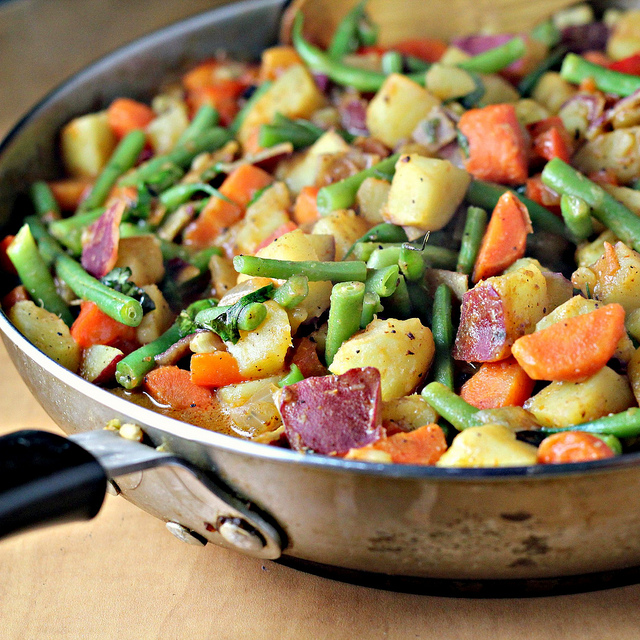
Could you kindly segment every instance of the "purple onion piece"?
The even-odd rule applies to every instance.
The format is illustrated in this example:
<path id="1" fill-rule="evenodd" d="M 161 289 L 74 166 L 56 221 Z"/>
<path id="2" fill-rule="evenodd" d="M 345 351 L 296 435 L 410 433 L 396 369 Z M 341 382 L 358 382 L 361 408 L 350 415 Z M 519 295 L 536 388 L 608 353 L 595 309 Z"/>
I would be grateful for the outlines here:
<path id="1" fill-rule="evenodd" d="M 358 98 L 354 98 L 341 102 L 338 108 L 341 119 L 341 124 L 346 131 L 353 135 L 368 136 L 369 132 L 366 123 L 366 102 Z"/>
<path id="2" fill-rule="evenodd" d="M 425 147 L 429 152 L 434 153 L 443 147 L 457 139 L 457 134 L 455 123 L 449 118 L 447 114 L 442 108 L 434 107 L 425 118 L 418 123 L 412 134 L 413 139 L 418 143 Z"/>
<path id="3" fill-rule="evenodd" d="M 610 31 L 608 26 L 602 22 L 593 22 L 588 24 L 570 26 L 563 29 L 561 35 L 561 44 L 565 45 L 569 51 L 579 54 L 592 50 L 596 50 L 600 51 L 605 50 Z"/>
<path id="4" fill-rule="evenodd" d="M 438 152 L 438 157 L 442 159 L 450 161 L 456 167 L 464 169 L 464 161 L 462 153 L 456 140 L 441 148 Z"/>
<path id="5" fill-rule="evenodd" d="M 320 92 L 324 94 L 328 93 L 331 87 L 331 82 L 329 77 L 325 74 L 317 73 L 313 73 L 313 78 L 316 85 Z"/>
<path id="6" fill-rule="evenodd" d="M 515 36 L 512 34 L 496 34 L 492 35 L 473 35 L 452 39 L 451 44 L 459 49 L 472 56 L 479 54 L 506 43 Z"/>
<path id="7" fill-rule="evenodd" d="M 182 338 L 172 345 L 165 351 L 155 356 L 155 363 L 160 366 L 168 366 L 175 365 L 185 357 L 191 354 L 190 347 L 190 343 L 195 333 L 199 333 L 205 331 L 204 329 L 197 331 Z"/>

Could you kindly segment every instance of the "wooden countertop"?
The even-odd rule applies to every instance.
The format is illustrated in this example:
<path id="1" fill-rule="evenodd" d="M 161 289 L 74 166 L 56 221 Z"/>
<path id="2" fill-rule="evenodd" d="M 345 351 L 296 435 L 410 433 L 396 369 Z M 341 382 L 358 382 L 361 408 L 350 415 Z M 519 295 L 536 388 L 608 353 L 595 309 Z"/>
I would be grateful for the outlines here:
<path id="1" fill-rule="evenodd" d="M 386 592 L 326 580 L 268 562 L 261 562 L 209 545 L 203 549 L 188 546 L 169 535 L 163 523 L 142 512 L 120 498 L 109 497 L 96 520 L 32 532 L 0 542 L 0 638 L 10 640 L 204 638 L 352 639 L 361 638 L 515 639 L 637 639 L 640 635 L 640 585 L 596 593 L 529 600 L 471 600 L 436 598 Z M 102 0 L 18 0 L 0 5 L 0 135 L 34 102 L 62 79 L 98 56 L 143 33 L 211 6 L 211 2 L 192 0 L 187 4 L 164 0 L 119 2 Z M 57 430 L 20 379 L 4 350 L 0 347 L 0 415 L 4 416 L 0 434 L 28 427 Z"/>

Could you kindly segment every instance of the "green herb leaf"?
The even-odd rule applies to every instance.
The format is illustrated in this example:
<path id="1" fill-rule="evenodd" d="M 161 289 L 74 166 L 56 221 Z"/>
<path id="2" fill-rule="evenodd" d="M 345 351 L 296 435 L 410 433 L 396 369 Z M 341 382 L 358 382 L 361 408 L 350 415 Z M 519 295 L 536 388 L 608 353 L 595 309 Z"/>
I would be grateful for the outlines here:
<path id="1" fill-rule="evenodd" d="M 129 296 L 139 301 L 143 309 L 143 312 L 146 313 L 155 309 L 155 304 L 146 292 L 129 280 L 132 273 L 130 268 L 126 267 L 117 267 L 112 270 L 101 279 L 102 284 L 106 285 L 114 290 Z"/>

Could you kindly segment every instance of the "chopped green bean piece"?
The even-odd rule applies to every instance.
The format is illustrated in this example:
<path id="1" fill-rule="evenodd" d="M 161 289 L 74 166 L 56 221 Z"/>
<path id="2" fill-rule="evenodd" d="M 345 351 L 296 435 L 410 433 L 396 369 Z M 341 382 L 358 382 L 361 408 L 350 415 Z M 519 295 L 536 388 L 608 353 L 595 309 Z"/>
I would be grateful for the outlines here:
<path id="1" fill-rule="evenodd" d="M 365 285 L 361 282 L 341 282 L 334 285 L 332 289 L 329 313 L 327 337 L 325 349 L 325 359 L 327 366 L 331 364 L 341 345 L 359 330 L 363 307 L 363 301 L 365 293 Z"/>
<path id="2" fill-rule="evenodd" d="M 335 282 L 356 280 L 363 282 L 366 278 L 366 263 L 356 261 L 339 262 L 305 261 L 292 261 L 263 258 L 256 256 L 240 255 L 233 258 L 234 267 L 237 272 L 252 276 L 261 276 L 276 279 L 286 279 L 298 274 L 303 274 L 311 281 L 331 281 Z"/>
<path id="3" fill-rule="evenodd" d="M 478 207 L 470 206 L 467 210 L 467 214 L 456 269 L 458 272 L 471 275 L 487 224 L 487 211 Z"/>

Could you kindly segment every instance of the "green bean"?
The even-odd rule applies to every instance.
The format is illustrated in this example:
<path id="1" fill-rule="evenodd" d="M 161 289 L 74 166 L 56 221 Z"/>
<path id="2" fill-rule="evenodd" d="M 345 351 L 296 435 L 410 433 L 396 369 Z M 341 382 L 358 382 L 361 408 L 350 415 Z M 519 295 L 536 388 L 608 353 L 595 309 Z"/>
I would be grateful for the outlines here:
<path id="1" fill-rule="evenodd" d="M 242 108 L 235 117 L 231 124 L 229 125 L 228 130 L 233 136 L 237 135 L 247 115 L 251 110 L 255 104 L 269 89 L 272 85 L 272 82 L 266 81 L 259 85 L 254 91 L 250 98 L 246 102 Z"/>
<path id="2" fill-rule="evenodd" d="M 396 290 L 400 276 L 399 266 L 396 263 L 379 269 L 369 270 L 365 283 L 365 291 L 377 294 L 381 298 L 386 298 L 392 295 Z"/>
<path id="3" fill-rule="evenodd" d="M 270 124 L 261 125 L 259 136 L 259 146 L 266 148 L 285 142 L 289 142 L 293 145 L 294 149 L 300 149 L 313 145 L 326 131 L 306 121 L 295 121 L 285 117 L 280 114 L 276 114 L 274 121 Z"/>
<path id="4" fill-rule="evenodd" d="M 379 269 L 391 266 L 392 265 L 399 265 L 402 246 L 398 244 L 393 244 L 374 249 L 367 262 L 367 269 Z"/>
<path id="5" fill-rule="evenodd" d="M 405 242 L 409 240 L 404 229 L 400 226 L 389 223 L 382 223 L 373 227 L 355 242 L 346 253 L 343 259 L 345 260 L 355 251 L 358 244 L 370 242 L 375 243 L 390 243 Z"/>
<path id="6" fill-rule="evenodd" d="M 554 50 L 532 71 L 522 78 L 518 85 L 518 91 L 522 97 L 526 97 L 530 96 L 537 83 L 544 74 L 560 63 L 563 59 L 567 52 L 567 47 L 561 46 Z"/>
<path id="7" fill-rule="evenodd" d="M 592 215 L 613 232 L 619 238 L 624 242 L 632 246 L 636 251 L 640 251 L 640 219 L 621 203 L 609 194 L 600 186 L 586 177 L 558 158 L 555 158 L 548 162 L 542 173 L 542 181 L 558 193 L 574 196 L 583 200 L 592 210 Z"/>
<path id="8" fill-rule="evenodd" d="M 190 254 L 186 261 L 197 268 L 202 272 L 208 269 L 211 258 L 214 255 L 219 256 L 223 256 L 223 251 L 220 247 L 212 246 Z"/>
<path id="9" fill-rule="evenodd" d="M 411 317 L 412 306 L 406 281 L 404 276 L 400 275 L 397 280 L 397 283 L 395 289 L 385 304 L 385 309 L 391 313 L 395 318 L 404 319 Z"/>
<path id="10" fill-rule="evenodd" d="M 364 282 L 366 278 L 366 263 L 357 261 L 338 262 L 306 261 L 292 261 L 271 259 L 245 255 L 234 256 L 233 262 L 235 270 L 240 273 L 252 276 L 260 276 L 277 279 L 286 279 L 298 274 L 303 274 L 311 281 L 329 281 L 338 282 L 355 280 Z"/>
<path id="11" fill-rule="evenodd" d="M 419 72 L 426 72 L 432 65 L 432 64 L 414 56 L 405 56 L 404 60 L 407 67 L 410 71 Z"/>
<path id="12" fill-rule="evenodd" d="M 60 278 L 66 282 L 76 295 L 84 300 L 92 301 L 105 313 L 114 319 L 129 326 L 137 327 L 142 320 L 143 312 L 140 302 L 129 296 L 123 294 L 103 284 L 85 271 L 80 264 L 65 254 L 59 254 L 55 261 L 56 272 Z"/>
<path id="13" fill-rule="evenodd" d="M 238 315 L 237 322 L 237 328 L 244 331 L 252 331 L 258 328 L 267 316 L 267 310 L 263 303 L 257 302 L 251 302 L 242 307 Z M 209 307 L 197 313 L 195 321 L 199 326 L 206 326 L 229 311 L 233 305 Z"/>
<path id="14" fill-rule="evenodd" d="M 360 320 L 360 328 L 364 330 L 373 319 L 374 319 L 375 315 L 383 310 L 380 300 L 380 296 L 376 293 L 371 291 L 365 291 L 363 299 L 363 308 Z"/>
<path id="15" fill-rule="evenodd" d="M 613 435 L 607 434 L 594 434 L 604 442 L 617 455 L 623 454 L 623 448 L 619 438 Z"/>
<path id="16" fill-rule="evenodd" d="M 531 36 L 533 39 L 543 43 L 549 48 L 555 47 L 560 41 L 562 36 L 561 32 L 552 19 L 549 19 L 544 22 L 540 23 L 533 28 L 531 32 Z"/>
<path id="17" fill-rule="evenodd" d="M 282 388 L 301 381 L 304 380 L 304 376 L 297 365 L 292 363 L 290 367 L 290 371 L 278 384 L 279 387 Z"/>
<path id="18" fill-rule="evenodd" d="M 523 38 L 516 37 L 503 44 L 460 62 L 456 66 L 464 70 L 478 73 L 491 74 L 500 71 L 522 57 L 526 53 L 526 48 Z"/>
<path id="19" fill-rule="evenodd" d="M 189 201 L 193 196 L 199 192 L 204 192 L 210 196 L 219 198 L 227 202 L 232 202 L 216 189 L 208 184 L 204 183 L 182 183 L 174 186 L 164 191 L 159 197 L 159 201 L 168 211 L 172 211 Z"/>
<path id="20" fill-rule="evenodd" d="M 341 345 L 359 330 L 363 307 L 363 300 L 365 293 L 365 285 L 361 282 L 341 282 L 334 285 L 332 289 L 327 329 L 327 337 L 325 349 L 325 359 L 327 366 L 331 365 L 336 354 Z"/>
<path id="21" fill-rule="evenodd" d="M 175 322 L 171 327 L 155 340 L 145 345 L 126 356 L 117 364 L 115 376 L 118 384 L 127 389 L 132 389 L 141 385 L 146 374 L 154 368 L 155 364 L 154 357 L 164 352 L 181 338 L 179 327 Z"/>
<path id="22" fill-rule="evenodd" d="M 342 85 L 352 87 L 357 90 L 367 92 L 376 92 L 383 84 L 387 76 L 383 73 L 354 67 L 333 59 L 329 55 L 305 40 L 302 35 L 303 17 L 300 11 L 295 17 L 292 30 L 292 42 L 297 52 L 311 70 L 327 75 L 333 81 Z M 423 85 L 425 80 L 424 73 L 418 72 L 407 76 L 414 81 Z"/>
<path id="23" fill-rule="evenodd" d="M 398 51 L 387 51 L 382 55 L 381 64 L 382 72 L 386 74 L 397 73 L 402 73 L 403 65 L 403 57 Z"/>
<path id="24" fill-rule="evenodd" d="M 369 177 L 374 177 L 381 173 L 386 174 L 392 174 L 395 170 L 395 166 L 400 154 L 394 154 L 373 166 L 343 180 L 321 188 L 318 193 L 317 200 L 318 210 L 322 216 L 338 209 L 348 209 L 353 205 L 357 191 L 364 180 Z"/>
<path id="25" fill-rule="evenodd" d="M 281 286 L 276 289 L 272 299 L 285 309 L 289 309 L 294 307 L 301 303 L 307 296 L 309 291 L 308 279 L 306 275 L 298 274 L 292 276 L 285 281 Z"/>
<path id="26" fill-rule="evenodd" d="M 29 226 L 31 233 L 36 241 L 41 255 L 48 267 L 52 267 L 57 256 L 64 253 L 62 246 L 50 235 L 42 221 L 36 216 L 27 216 L 24 220 Z"/>
<path id="27" fill-rule="evenodd" d="M 337 26 L 327 50 L 327 54 L 331 59 L 339 61 L 346 55 L 352 53 L 357 50 L 359 46 L 358 27 L 359 22 L 365 14 L 366 0 L 362 0 L 354 8 L 350 10 Z"/>
<path id="28" fill-rule="evenodd" d="M 28 224 L 24 224 L 6 251 L 8 256 L 16 269 L 23 285 L 34 302 L 42 306 L 47 310 L 57 315 L 70 327 L 73 322 L 73 317 L 66 303 L 57 292 L 56 287 L 48 266 L 39 251 Z"/>
<path id="29" fill-rule="evenodd" d="M 478 207 L 470 206 L 467 210 L 467 214 L 456 269 L 458 272 L 471 275 L 484 234 L 487 224 L 487 211 Z"/>
<path id="30" fill-rule="evenodd" d="M 544 207 L 506 187 L 473 178 L 466 194 L 466 201 L 470 204 L 490 211 L 494 209 L 500 196 L 507 191 L 512 191 L 527 208 L 533 225 L 536 230 L 547 231 L 573 241 L 573 236 L 561 220 Z"/>
<path id="31" fill-rule="evenodd" d="M 37 181 L 30 186 L 30 194 L 34 207 L 36 215 L 41 218 L 56 219 L 60 218 L 61 214 L 59 206 L 50 188 L 46 182 L 42 181 Z"/>
<path id="32" fill-rule="evenodd" d="M 454 386 L 454 377 L 453 360 L 451 354 L 454 338 L 454 330 L 452 322 L 452 300 L 451 289 L 445 284 L 441 284 L 436 290 L 433 303 L 432 329 L 435 346 L 435 353 L 433 369 L 434 380 L 453 390 Z"/>
<path id="33" fill-rule="evenodd" d="M 577 240 L 585 240 L 594 233 L 594 229 L 590 209 L 584 200 L 567 194 L 562 194 L 560 202 L 561 212 L 566 225 L 573 234 Z"/>
<path id="34" fill-rule="evenodd" d="M 195 140 L 206 131 L 218 125 L 219 119 L 219 113 L 213 106 L 205 104 L 199 108 L 189 125 L 178 139 L 175 146 L 183 146 Z"/>
<path id="35" fill-rule="evenodd" d="M 571 83 L 578 84 L 587 78 L 592 78 L 598 89 L 606 93 L 610 93 L 625 97 L 640 89 L 640 77 L 612 70 L 597 64 L 590 62 L 574 53 L 568 53 L 565 57 L 560 72 L 561 77 Z"/>
<path id="36" fill-rule="evenodd" d="M 412 247 L 412 245 L 405 244 L 401 247 L 398 264 L 402 273 L 408 282 L 412 282 L 419 281 L 424 274 L 426 267 L 422 252 L 418 249 Z"/>
<path id="37" fill-rule="evenodd" d="M 120 177 L 135 165 L 146 142 L 146 134 L 141 130 L 137 129 L 130 132 L 121 140 L 104 168 L 97 179 L 86 199 L 82 201 L 77 210 L 77 214 L 85 213 L 101 206 L 107 198 L 111 189 Z"/>
<path id="38" fill-rule="evenodd" d="M 66 247 L 71 250 L 74 255 L 80 255 L 82 251 L 82 236 L 85 229 L 101 217 L 105 210 L 104 208 L 99 208 L 87 212 L 51 222 L 49 226 L 49 233 Z"/>
<path id="39" fill-rule="evenodd" d="M 608 415 L 590 422 L 564 427 L 541 427 L 541 431 L 547 434 L 557 433 L 567 431 L 584 431 L 589 433 L 611 435 L 621 438 L 635 437 L 640 435 L 640 408 L 636 407 L 632 407 L 624 412 Z"/>
<path id="40" fill-rule="evenodd" d="M 474 416 L 478 413 L 478 409 L 472 406 L 446 386 L 440 382 L 434 381 L 425 386 L 421 393 L 422 396 L 427 402 L 436 412 L 460 431 L 473 426 L 478 426 L 481 422 Z"/>

